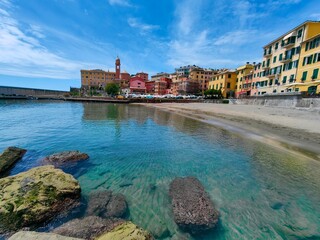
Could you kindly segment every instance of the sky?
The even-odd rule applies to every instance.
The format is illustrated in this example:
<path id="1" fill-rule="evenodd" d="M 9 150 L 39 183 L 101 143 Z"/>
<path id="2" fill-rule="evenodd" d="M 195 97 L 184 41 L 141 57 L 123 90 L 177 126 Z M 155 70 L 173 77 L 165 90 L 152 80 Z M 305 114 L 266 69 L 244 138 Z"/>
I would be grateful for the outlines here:
<path id="1" fill-rule="evenodd" d="M 262 62 L 262 47 L 286 32 L 307 20 L 320 20 L 319 0 L 195 0 L 5 0 L 0 0 L 0 86 L 11 86 L 63 90 L 69 90 L 69 86 L 80 87 L 80 69 L 101 69 L 114 71 L 114 65 L 117 55 L 121 60 L 121 69 L 133 74 L 143 71 L 152 75 L 159 72 L 174 72 L 174 68 L 189 64 L 207 68 L 228 68 L 233 69 L 248 62 Z"/>

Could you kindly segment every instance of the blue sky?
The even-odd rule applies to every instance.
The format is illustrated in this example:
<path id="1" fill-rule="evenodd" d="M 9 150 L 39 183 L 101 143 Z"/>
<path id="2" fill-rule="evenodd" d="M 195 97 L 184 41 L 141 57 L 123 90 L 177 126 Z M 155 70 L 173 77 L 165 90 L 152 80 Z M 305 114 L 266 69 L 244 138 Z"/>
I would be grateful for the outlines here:
<path id="1" fill-rule="evenodd" d="M 307 20 L 320 20 L 319 0 L 267 0 L 263 1 L 239 0 L 102 0 L 0 0 L 0 85 L 68 90 L 70 86 L 80 87 L 80 69 L 114 69 L 114 62 L 117 55 L 121 58 L 122 68 L 132 74 L 142 71 L 152 74 L 163 71 L 173 72 L 175 67 L 191 64 L 213 68 L 234 68 L 247 62 L 262 61 L 262 46 Z"/>

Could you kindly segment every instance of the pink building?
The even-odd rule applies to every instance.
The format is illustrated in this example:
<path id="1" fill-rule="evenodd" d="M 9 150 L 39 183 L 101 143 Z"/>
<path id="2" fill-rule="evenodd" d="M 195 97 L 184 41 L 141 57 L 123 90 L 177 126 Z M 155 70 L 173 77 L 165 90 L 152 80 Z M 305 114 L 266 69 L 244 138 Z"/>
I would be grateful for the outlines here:
<path id="1" fill-rule="evenodd" d="M 142 78 L 135 76 L 130 79 L 130 93 L 138 93 L 142 94 L 146 93 L 146 87 L 145 82 Z"/>
<path id="2" fill-rule="evenodd" d="M 136 74 L 136 76 L 142 78 L 145 82 L 148 81 L 148 73 L 140 72 Z"/>
<path id="3" fill-rule="evenodd" d="M 147 81 L 146 83 L 145 81 L 146 88 L 146 92 L 150 94 L 154 94 L 155 90 L 155 81 Z"/>
<path id="4" fill-rule="evenodd" d="M 250 95 L 252 96 L 256 96 L 258 95 L 258 91 L 260 80 L 261 75 L 263 70 L 261 64 L 262 63 L 259 63 L 254 65 L 253 74 L 252 82 L 251 87 L 251 91 Z"/>

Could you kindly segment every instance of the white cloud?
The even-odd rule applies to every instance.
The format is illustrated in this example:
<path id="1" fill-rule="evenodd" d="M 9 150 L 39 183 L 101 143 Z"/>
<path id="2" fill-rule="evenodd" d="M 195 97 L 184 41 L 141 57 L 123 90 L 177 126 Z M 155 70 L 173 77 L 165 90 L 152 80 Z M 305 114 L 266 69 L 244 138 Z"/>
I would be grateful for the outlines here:
<path id="1" fill-rule="evenodd" d="M 24 31 L 23 31 L 17 20 L 13 19 L 7 10 L 1 9 L 0 14 L 0 74 L 20 76 L 31 76 L 68 79 L 69 78 L 74 78 L 78 76 L 82 63 L 77 62 L 66 59 L 50 51 L 40 43 L 40 39 L 45 38 L 45 36 L 40 27 L 36 25 L 32 25 Z"/>
<path id="2" fill-rule="evenodd" d="M 201 8 L 203 0 L 196 0 L 198 1 L 190 0 L 185 0 L 183 1 L 178 3 L 175 13 L 177 20 L 176 26 L 179 34 L 186 35 L 190 34 L 194 27 L 194 24 L 199 20 L 201 13 Z"/>
<path id="3" fill-rule="evenodd" d="M 113 6 L 116 5 L 124 7 L 133 7 L 133 5 L 127 0 L 108 0 L 109 4 Z"/>
<path id="4" fill-rule="evenodd" d="M 246 44 L 256 40 L 256 39 L 252 37 L 255 36 L 256 32 L 255 30 L 240 30 L 238 31 L 228 32 L 224 35 L 217 38 L 218 39 L 213 40 L 214 43 L 213 44 L 218 46 L 225 45 L 229 45 L 233 44 L 239 46 L 243 44 Z"/>
<path id="5" fill-rule="evenodd" d="M 154 25 L 142 23 L 142 22 L 138 20 L 140 19 L 134 18 L 129 18 L 128 21 L 128 23 L 130 27 L 139 29 L 141 34 L 145 34 L 153 30 L 155 30 L 159 28 L 159 26 L 158 25 Z"/>

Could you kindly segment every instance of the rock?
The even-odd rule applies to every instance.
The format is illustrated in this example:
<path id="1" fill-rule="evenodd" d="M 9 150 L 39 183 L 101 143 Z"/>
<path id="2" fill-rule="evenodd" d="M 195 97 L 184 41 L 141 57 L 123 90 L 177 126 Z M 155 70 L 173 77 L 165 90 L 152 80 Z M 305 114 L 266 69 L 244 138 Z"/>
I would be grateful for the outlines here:
<path id="1" fill-rule="evenodd" d="M 209 197 L 209 195 L 205 192 L 204 188 L 199 180 L 193 177 L 187 177 L 185 178 L 176 178 L 170 185 L 169 194 L 172 199 L 172 204 L 175 221 L 180 228 L 193 234 L 200 233 L 207 230 L 212 229 L 217 224 L 219 215 L 218 211 L 214 207 L 212 202 Z"/>
<path id="2" fill-rule="evenodd" d="M 28 231 L 21 231 L 16 233 L 7 240 L 81 240 L 83 239 L 67 237 L 51 233 L 44 233 Z"/>
<path id="3" fill-rule="evenodd" d="M 76 219 L 72 220 L 53 230 L 53 234 L 54 233 L 66 236 L 80 238 L 89 239 L 93 239 L 98 236 L 104 233 L 105 232 L 110 231 L 119 225 L 123 223 L 124 223 L 124 221 L 119 219 L 103 219 L 99 217 L 95 216 L 91 216 L 80 219 Z"/>
<path id="4" fill-rule="evenodd" d="M 57 165 L 63 164 L 67 162 L 74 162 L 88 159 L 89 157 L 87 154 L 79 152 L 80 151 L 64 151 L 66 152 L 62 152 L 51 155 L 44 158 L 44 161 L 47 162 Z"/>
<path id="5" fill-rule="evenodd" d="M 23 157 L 27 150 L 15 147 L 8 147 L 0 156 L 0 174 L 8 170 L 19 160 Z"/>
<path id="6" fill-rule="evenodd" d="M 154 239 L 152 235 L 146 231 L 133 224 L 132 222 L 126 222 L 116 227 L 112 230 L 109 232 L 103 234 L 97 238 L 95 239 L 98 240 L 152 240 Z"/>
<path id="7" fill-rule="evenodd" d="M 0 180 L 0 232 L 20 229 L 24 227 L 34 227 L 43 222 L 50 220 L 59 214 L 65 212 L 76 205 L 78 202 L 77 200 L 80 196 L 81 189 L 76 179 L 75 179 L 70 175 L 65 173 L 61 170 L 49 165 L 35 168 L 17 175 L 4 178 Z"/>
<path id="8" fill-rule="evenodd" d="M 125 216 L 127 212 L 127 203 L 124 196 L 121 194 L 114 194 L 110 191 L 98 191 L 92 193 L 89 198 L 88 205 L 86 212 L 88 216 L 94 215 L 108 218 L 109 217 L 113 217 L 120 218 Z"/>

